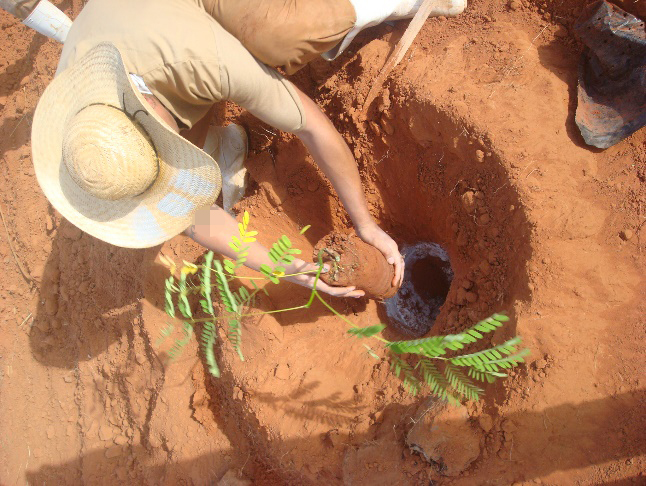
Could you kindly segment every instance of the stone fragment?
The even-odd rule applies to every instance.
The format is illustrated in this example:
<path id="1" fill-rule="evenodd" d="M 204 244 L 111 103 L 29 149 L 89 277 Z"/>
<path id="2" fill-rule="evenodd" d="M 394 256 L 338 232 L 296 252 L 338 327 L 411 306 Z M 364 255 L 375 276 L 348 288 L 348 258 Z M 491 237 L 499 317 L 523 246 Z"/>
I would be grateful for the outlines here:
<path id="1" fill-rule="evenodd" d="M 114 440 L 114 443 L 117 445 L 124 445 L 128 443 L 128 438 L 122 435 L 118 435 Z"/>
<path id="2" fill-rule="evenodd" d="M 544 359 L 540 359 L 536 361 L 535 365 L 538 370 L 544 369 L 547 365 L 547 361 Z"/>
<path id="3" fill-rule="evenodd" d="M 441 474 L 445 476 L 457 476 L 467 469 L 480 455 L 480 439 L 469 423 L 469 417 L 464 407 L 459 408 L 445 405 L 438 405 L 436 409 L 429 412 L 413 426 L 406 438 L 406 443 L 414 452 L 418 452 L 430 463 L 435 463 L 439 465 Z"/>
<path id="4" fill-rule="evenodd" d="M 469 213 L 473 212 L 476 208 L 475 197 L 475 193 L 472 191 L 466 191 L 461 197 L 462 203 L 465 210 Z"/>
<path id="5" fill-rule="evenodd" d="M 108 425 L 103 424 L 99 429 L 99 433 L 98 434 L 100 439 L 104 441 L 111 441 L 114 435 L 112 428 Z"/>
<path id="6" fill-rule="evenodd" d="M 519 10 L 522 6 L 521 2 L 518 0 L 511 0 L 508 4 L 509 9 L 513 11 Z"/>
<path id="7" fill-rule="evenodd" d="M 628 241 L 632 238 L 634 234 L 632 230 L 628 229 L 625 229 L 620 232 L 620 236 L 624 241 Z"/>
<path id="8" fill-rule="evenodd" d="M 481 150 L 476 150 L 475 154 L 476 156 L 476 158 L 479 163 L 483 163 L 484 161 L 485 155 L 483 151 Z"/>

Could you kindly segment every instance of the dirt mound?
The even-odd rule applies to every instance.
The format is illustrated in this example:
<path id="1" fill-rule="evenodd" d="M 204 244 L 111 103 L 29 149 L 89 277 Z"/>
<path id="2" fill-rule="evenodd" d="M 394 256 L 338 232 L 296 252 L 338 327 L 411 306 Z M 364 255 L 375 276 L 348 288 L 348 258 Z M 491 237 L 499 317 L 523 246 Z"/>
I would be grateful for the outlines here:
<path id="1" fill-rule="evenodd" d="M 183 237 L 146 252 L 113 248 L 79 232 L 61 220 L 37 189 L 29 148 L 29 133 L 36 101 L 53 75 L 60 49 L 1 12 L 3 57 L 0 61 L 1 165 L 0 288 L 0 431 L 13 442 L 0 448 L 0 482 L 166 484 L 218 482 L 223 476 L 252 479 L 255 484 L 486 484 L 618 484 L 643 481 L 646 424 L 643 409 L 644 274 L 643 247 L 646 159 L 644 130 L 602 153 L 585 147 L 574 123 L 579 47 L 570 30 L 584 0 L 487 2 L 475 0 L 460 18 L 431 19 L 366 113 L 361 109 L 372 82 L 406 24 L 368 30 L 334 63 L 315 62 L 295 76 L 298 86 L 317 100 L 346 139 L 357 159 L 373 216 L 402 246 L 434 241 L 447 251 L 454 277 L 429 335 L 462 330 L 493 311 L 508 310 L 514 324 L 493 334 L 494 344 L 517 332 L 532 351 L 529 362 L 502 383 L 487 387 L 485 400 L 467 406 L 458 426 L 470 434 L 471 453 L 455 463 L 451 479 L 405 443 L 412 430 L 431 419 L 427 400 L 408 396 L 383 359 L 376 360 L 325 307 L 246 318 L 242 326 L 244 364 L 225 346 L 215 348 L 223 376 L 216 381 L 205 370 L 194 339 L 189 341 L 180 359 L 170 364 L 159 335 L 171 324 L 163 311 L 163 278 L 167 270 L 156 262 L 158 251 L 175 260 L 197 261 L 204 250 Z M 349 231 L 350 221 L 329 184 L 295 137 L 276 133 L 230 105 L 222 118 L 245 124 L 251 133 L 250 190 L 239 208 L 248 210 L 264 244 L 286 235 L 307 255 L 325 234 Z M 389 320 L 383 305 L 368 299 L 329 299 L 338 312 L 362 327 Z M 269 285 L 253 311 L 272 311 L 306 303 L 307 288 Z M 439 459 L 447 452 L 429 436 L 420 438 Z M 409 270 L 429 276 L 436 272 L 426 264 Z M 414 278 L 428 293 L 436 280 Z M 74 18 L 84 2 L 72 0 L 69 14 Z M 176 323 L 170 338 L 181 337 L 181 323 Z M 396 337 L 403 331 L 391 327 L 385 332 Z M 303 236 L 298 232 L 309 223 L 313 227 Z"/>

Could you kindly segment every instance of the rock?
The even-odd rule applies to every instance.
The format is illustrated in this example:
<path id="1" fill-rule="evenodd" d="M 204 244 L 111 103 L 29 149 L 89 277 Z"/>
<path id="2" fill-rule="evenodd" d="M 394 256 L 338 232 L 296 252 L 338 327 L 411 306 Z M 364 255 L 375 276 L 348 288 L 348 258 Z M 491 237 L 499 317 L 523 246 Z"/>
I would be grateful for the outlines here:
<path id="1" fill-rule="evenodd" d="M 408 434 L 406 440 L 407 445 L 415 452 L 419 453 L 430 463 L 437 463 L 440 467 L 440 473 L 445 476 L 457 476 L 467 469 L 480 455 L 480 439 L 470 425 L 466 408 L 443 405 L 437 405 L 435 409 L 430 411 L 420 420 L 413 427 Z"/>
<path id="2" fill-rule="evenodd" d="M 544 359 L 540 359 L 535 362 L 536 369 L 540 370 L 545 368 L 547 365 L 547 361 Z"/>
<path id="3" fill-rule="evenodd" d="M 47 232 L 51 232 L 54 228 L 54 223 L 52 218 L 48 213 L 46 216 L 45 223 L 45 227 Z"/>
<path id="4" fill-rule="evenodd" d="M 489 223 L 490 221 L 490 217 L 487 213 L 483 214 L 479 217 L 479 222 L 481 225 L 485 225 Z"/>
<path id="5" fill-rule="evenodd" d="M 519 10 L 522 6 L 521 2 L 518 0 L 511 0 L 508 4 L 509 9 L 513 11 Z"/>
<path id="6" fill-rule="evenodd" d="M 230 468 L 225 474 L 219 481 L 217 484 L 219 486 L 252 486 L 252 483 L 249 479 L 239 478 L 235 470 Z"/>
<path id="7" fill-rule="evenodd" d="M 67 383 L 72 383 L 74 381 L 74 377 L 70 375 L 65 375 L 63 378 L 64 382 Z"/>
<path id="8" fill-rule="evenodd" d="M 478 422 L 483 431 L 487 433 L 490 432 L 493 427 L 493 420 L 491 416 L 487 414 L 483 414 L 478 417 Z"/>
<path id="9" fill-rule="evenodd" d="M 114 443 L 117 445 L 124 445 L 128 443 L 128 438 L 122 435 L 118 435 L 114 440 Z"/>
<path id="10" fill-rule="evenodd" d="M 476 156 L 476 158 L 479 163 L 483 163 L 484 161 L 485 155 L 483 151 L 481 150 L 476 150 L 475 154 Z"/>
<path id="11" fill-rule="evenodd" d="M 146 357 L 144 354 L 140 353 L 136 353 L 135 355 L 135 359 L 139 365 L 143 365 L 146 361 Z"/>
<path id="12" fill-rule="evenodd" d="M 70 223 L 66 223 L 63 227 L 61 233 L 63 237 L 71 240 L 75 241 L 79 240 L 82 236 L 82 231 L 75 226 Z"/>
<path id="13" fill-rule="evenodd" d="M 461 197 L 462 202 L 463 206 L 468 213 L 469 213 L 473 212 L 476 208 L 475 197 L 475 193 L 472 191 L 466 191 Z"/>
<path id="14" fill-rule="evenodd" d="M 630 240 L 633 236 L 634 234 L 632 230 L 628 229 L 625 229 L 620 232 L 620 238 L 626 241 Z"/>
<path id="15" fill-rule="evenodd" d="M 154 449 L 161 447 L 162 443 L 160 439 L 157 435 L 151 434 L 148 441 L 149 445 Z"/>
<path id="16" fill-rule="evenodd" d="M 104 441 L 111 441 L 114 435 L 112 428 L 108 425 L 103 425 L 99 428 L 99 432 L 98 434 L 100 439 Z"/>

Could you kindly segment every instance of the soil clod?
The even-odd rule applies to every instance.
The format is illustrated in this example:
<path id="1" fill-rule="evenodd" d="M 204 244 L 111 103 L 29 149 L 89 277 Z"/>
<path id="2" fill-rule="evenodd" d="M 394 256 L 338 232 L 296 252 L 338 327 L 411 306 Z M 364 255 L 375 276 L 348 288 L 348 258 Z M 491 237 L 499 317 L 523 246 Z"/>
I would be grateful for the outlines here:
<path id="1" fill-rule="evenodd" d="M 321 275 L 321 279 L 330 285 L 337 286 L 354 286 L 365 291 L 367 297 L 379 300 L 389 298 L 397 293 L 398 288 L 391 285 L 394 275 L 394 266 L 389 264 L 379 250 L 363 241 L 355 234 L 349 234 L 331 233 L 323 238 L 316 246 L 313 258 L 317 261 L 319 252 L 322 252 L 322 260 L 330 266 L 330 271 Z"/>

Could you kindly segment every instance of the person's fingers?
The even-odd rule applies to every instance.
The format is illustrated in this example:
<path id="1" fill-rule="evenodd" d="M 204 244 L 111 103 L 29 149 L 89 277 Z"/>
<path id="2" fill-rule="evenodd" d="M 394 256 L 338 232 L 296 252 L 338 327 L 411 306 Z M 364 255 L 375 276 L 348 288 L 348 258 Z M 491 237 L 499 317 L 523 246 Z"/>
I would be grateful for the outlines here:
<path id="1" fill-rule="evenodd" d="M 365 292 L 362 290 L 357 290 L 355 286 L 345 287 L 335 287 L 324 284 L 320 286 L 317 285 L 317 289 L 328 294 L 332 296 L 339 297 L 351 297 L 358 298 L 364 296 Z"/>

